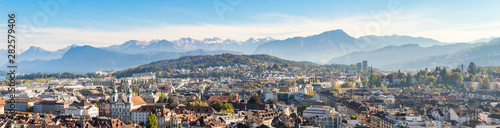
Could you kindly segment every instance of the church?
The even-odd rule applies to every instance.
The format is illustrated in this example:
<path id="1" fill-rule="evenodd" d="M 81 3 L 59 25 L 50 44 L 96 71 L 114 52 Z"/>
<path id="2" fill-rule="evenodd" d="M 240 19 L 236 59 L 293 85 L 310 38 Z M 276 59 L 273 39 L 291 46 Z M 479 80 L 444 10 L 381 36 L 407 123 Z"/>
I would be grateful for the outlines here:
<path id="1" fill-rule="evenodd" d="M 111 114 L 111 117 L 120 119 L 121 121 L 125 123 L 129 123 L 129 121 L 133 121 L 131 119 L 131 111 L 137 109 L 142 106 L 148 104 L 139 96 L 133 96 L 132 90 L 129 88 L 127 91 L 126 95 L 123 94 L 119 96 L 118 92 L 115 87 L 112 92 Z"/>

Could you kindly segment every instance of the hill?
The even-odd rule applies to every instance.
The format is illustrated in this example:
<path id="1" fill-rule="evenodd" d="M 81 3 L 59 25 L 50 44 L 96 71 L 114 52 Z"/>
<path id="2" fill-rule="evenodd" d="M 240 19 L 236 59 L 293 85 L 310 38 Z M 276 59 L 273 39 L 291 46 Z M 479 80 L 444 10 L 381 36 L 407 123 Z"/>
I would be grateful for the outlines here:
<path id="1" fill-rule="evenodd" d="M 454 53 L 458 51 L 476 46 L 475 44 L 461 43 L 456 44 L 442 45 L 436 45 L 428 47 L 421 47 L 416 44 L 409 44 L 398 46 L 389 46 L 382 48 L 366 52 L 361 51 L 357 52 L 353 52 L 346 55 L 340 57 L 334 58 L 327 63 L 349 64 L 353 64 L 361 62 L 364 60 L 368 60 L 370 66 L 378 67 L 381 66 L 395 63 L 399 63 L 416 59 L 420 58 L 433 56 Z"/>
<path id="2" fill-rule="evenodd" d="M 171 71 L 174 69 L 196 69 L 214 67 L 222 66 L 227 67 L 225 66 L 245 65 L 250 66 L 262 64 L 269 64 L 267 65 L 276 64 L 283 65 L 283 67 L 293 66 L 296 67 L 319 67 L 319 65 L 313 63 L 305 62 L 299 62 L 281 59 L 273 56 L 265 55 L 246 55 L 224 54 L 219 54 L 217 55 L 207 55 L 191 56 L 187 56 L 181 57 L 177 59 L 164 60 L 158 61 L 121 71 L 114 74 L 115 76 L 120 77 L 130 76 L 134 73 L 150 72 L 165 71 Z"/>
<path id="3" fill-rule="evenodd" d="M 473 61 L 477 66 L 500 66 L 500 51 L 497 49 L 500 48 L 500 38 L 491 40 L 487 43 L 481 43 L 482 45 L 475 47 L 461 50 L 455 53 L 426 57 L 410 61 L 382 66 L 381 69 L 392 70 L 402 69 L 411 70 L 416 70 L 426 68 L 433 68 L 437 66 L 445 66 L 455 68 L 462 63 L 466 65 Z"/>

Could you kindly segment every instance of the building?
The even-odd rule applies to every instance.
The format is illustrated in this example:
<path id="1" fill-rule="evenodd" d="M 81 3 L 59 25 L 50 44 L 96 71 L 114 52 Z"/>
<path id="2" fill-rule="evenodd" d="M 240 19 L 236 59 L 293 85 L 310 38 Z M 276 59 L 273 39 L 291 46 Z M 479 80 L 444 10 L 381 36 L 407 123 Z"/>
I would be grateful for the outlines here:
<path id="1" fill-rule="evenodd" d="M 33 107 L 33 112 L 38 113 L 57 114 L 55 115 L 64 114 L 66 110 L 66 108 L 68 108 L 71 102 L 52 101 L 43 101 L 41 102 L 35 103 L 35 105 Z"/>
<path id="2" fill-rule="evenodd" d="M 363 66 L 362 63 L 357 63 L 356 66 L 358 71 L 362 71 L 363 69 L 362 70 Z"/>
<path id="3" fill-rule="evenodd" d="M 131 116 L 131 111 L 137 109 L 142 106 L 147 104 L 146 103 L 140 96 L 133 96 L 132 94 L 132 90 L 129 88 L 127 92 L 127 95 L 123 95 L 120 97 L 118 96 L 118 92 L 115 87 L 112 92 L 113 93 L 111 105 L 111 117 L 113 118 L 117 118 L 124 122 L 129 123 L 127 122 L 132 121 Z"/>
<path id="4" fill-rule="evenodd" d="M 43 101 L 39 98 L 16 98 L 14 103 L 7 102 L 5 105 L 5 106 L 9 106 L 14 105 L 15 107 L 15 111 L 19 111 L 23 112 L 32 111 L 33 108 L 31 107 L 34 106 L 36 102 L 37 103 Z M 9 110 L 11 108 L 9 107 L 4 108 L 5 110 Z"/>
<path id="5" fill-rule="evenodd" d="M 328 106 L 321 106 L 311 105 L 311 107 L 305 108 L 307 109 L 303 111 L 303 116 L 304 118 L 321 117 L 328 117 L 335 112 L 335 109 Z"/>
<path id="6" fill-rule="evenodd" d="M 369 61 L 366 60 L 362 61 L 362 65 L 363 69 L 364 72 L 368 72 L 368 62 Z"/>
<path id="7" fill-rule="evenodd" d="M 90 94 L 87 96 L 88 98 L 97 100 L 104 99 L 108 99 L 109 97 L 110 96 L 104 93 L 93 93 L 95 94 Z"/>
<path id="8" fill-rule="evenodd" d="M 99 109 L 99 116 L 102 117 L 102 116 L 106 117 L 110 117 L 111 115 L 111 104 L 112 100 L 110 99 L 101 99 L 95 103 L 97 104 L 97 105 Z"/>
<path id="9" fill-rule="evenodd" d="M 150 104 L 142 106 L 135 110 L 132 110 L 131 114 L 131 118 L 133 122 L 140 124 L 146 124 L 148 116 L 152 113 L 156 115 L 158 123 L 158 127 L 161 128 L 167 128 L 180 126 L 180 122 L 179 119 L 174 111 L 170 111 L 170 109 L 166 109 L 164 104 Z"/>
<path id="10" fill-rule="evenodd" d="M 474 88 L 478 89 L 482 87 L 482 84 L 479 82 L 464 82 L 464 87 L 471 88 L 472 87 L 476 87 Z"/>
<path id="11" fill-rule="evenodd" d="M 148 103 L 156 103 L 159 99 L 159 95 L 156 93 L 150 92 L 146 92 L 148 93 L 141 93 L 141 97 L 144 97 L 142 98 L 147 100 L 145 101 Z"/>
<path id="12" fill-rule="evenodd" d="M 254 115 L 258 118 L 262 120 L 262 124 L 264 125 L 271 126 L 272 121 L 274 117 L 280 116 L 273 110 L 275 109 L 270 108 L 265 110 L 260 110 L 256 112 L 255 113 Z"/>
<path id="13" fill-rule="evenodd" d="M 342 124 L 342 114 L 335 112 L 336 113 L 331 113 L 330 115 L 326 117 L 322 117 L 316 116 L 311 118 L 311 120 L 313 120 L 316 125 L 320 125 L 325 127 L 326 128 L 340 128 L 342 127 L 341 122 Z"/>
<path id="14" fill-rule="evenodd" d="M 68 109 L 65 110 L 65 114 L 68 114 L 77 116 L 94 117 L 98 117 L 99 115 L 99 110 L 95 104 L 92 104 L 86 101 L 82 101 L 78 102 L 74 102 L 73 104 L 69 105 Z"/>
<path id="15" fill-rule="evenodd" d="M 0 114 L 4 114 L 5 113 L 4 111 L 5 107 L 4 109 L 5 106 L 5 103 L 2 99 L 1 97 L 0 100 Z"/>

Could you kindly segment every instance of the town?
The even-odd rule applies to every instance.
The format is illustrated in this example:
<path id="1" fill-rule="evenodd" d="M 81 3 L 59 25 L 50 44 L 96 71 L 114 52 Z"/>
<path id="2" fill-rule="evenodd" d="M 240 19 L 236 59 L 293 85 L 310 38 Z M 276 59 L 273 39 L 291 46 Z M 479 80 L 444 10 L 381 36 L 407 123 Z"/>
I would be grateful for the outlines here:
<path id="1" fill-rule="evenodd" d="M 66 73 L 59 74 L 55 77 L 45 73 L 25 74 L 19 77 L 19 82 L 15 93 L 9 93 L 5 88 L 1 91 L 0 110 L 2 117 L 0 127 L 28 128 L 60 128 L 64 127 L 79 128 L 116 128 L 120 127 L 129 128 L 155 127 L 164 128 L 237 127 L 260 128 L 269 127 L 290 128 L 294 127 L 313 128 L 413 128 L 421 127 L 448 128 L 477 127 L 500 127 L 500 70 L 488 69 L 477 67 L 472 61 L 467 68 L 463 65 L 450 69 L 438 66 L 434 69 L 422 69 L 417 72 L 383 71 L 369 67 L 367 60 L 359 63 L 344 67 L 311 69 L 277 64 L 236 65 L 187 69 L 173 69 L 168 72 L 143 72 L 117 78 L 114 74 L 120 74 L 115 71 L 101 71 L 86 75 Z M 218 72 L 219 77 L 193 77 L 200 72 L 209 73 Z M 4 113 L 16 113 L 14 117 L 7 117 Z M 219 72 L 237 72 L 244 75 L 221 73 Z M 12 95 L 16 97 L 14 103 L 8 101 Z M 14 111 L 10 110 L 11 104 L 16 106 Z M 7 81 L 2 81 L 3 87 Z"/>

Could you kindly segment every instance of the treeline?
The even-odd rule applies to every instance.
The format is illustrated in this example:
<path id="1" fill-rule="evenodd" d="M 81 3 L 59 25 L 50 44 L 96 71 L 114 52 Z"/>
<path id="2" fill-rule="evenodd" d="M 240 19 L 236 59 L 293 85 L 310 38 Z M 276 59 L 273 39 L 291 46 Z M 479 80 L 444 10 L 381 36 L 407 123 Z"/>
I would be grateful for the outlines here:
<path id="1" fill-rule="evenodd" d="M 24 74 L 16 77 L 19 79 L 43 79 L 50 78 L 67 79 L 84 78 L 103 78 L 107 76 L 99 74 L 94 73 L 78 74 L 73 73 L 69 72 L 64 72 L 66 73 L 34 73 Z"/>
<path id="2" fill-rule="evenodd" d="M 334 71 L 339 71 L 344 72 L 350 70 L 355 70 L 355 65 L 344 65 L 340 64 L 320 65 L 310 62 L 299 62 L 287 60 L 272 56 L 266 55 L 244 55 L 224 54 L 219 55 L 186 56 L 176 59 L 158 61 L 114 73 L 117 78 L 126 77 L 130 76 L 135 73 L 153 72 L 157 72 L 157 74 L 163 74 L 158 77 L 164 77 L 169 78 L 173 77 L 177 78 L 196 77 L 215 77 L 226 76 L 234 78 L 242 78 L 247 77 L 247 71 L 259 72 L 264 70 L 268 70 L 291 71 L 292 67 L 299 68 L 301 72 L 316 71 L 323 71 L 327 72 Z M 199 71 L 201 72 L 179 73 L 172 70 L 176 69 L 187 69 L 193 71 L 198 71 L 198 69 L 204 69 L 210 67 L 216 67 L 221 66 L 225 67 L 230 66 L 234 66 L 236 65 L 247 65 L 248 67 L 238 69 L 234 71 L 222 71 L 216 70 L 208 72 Z"/>

